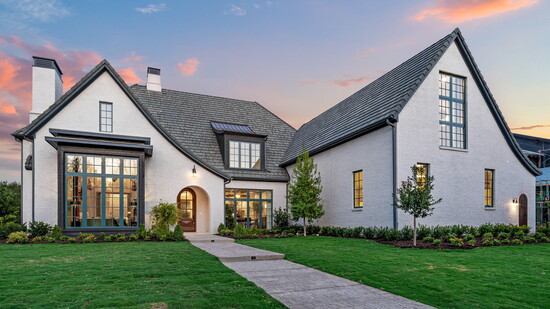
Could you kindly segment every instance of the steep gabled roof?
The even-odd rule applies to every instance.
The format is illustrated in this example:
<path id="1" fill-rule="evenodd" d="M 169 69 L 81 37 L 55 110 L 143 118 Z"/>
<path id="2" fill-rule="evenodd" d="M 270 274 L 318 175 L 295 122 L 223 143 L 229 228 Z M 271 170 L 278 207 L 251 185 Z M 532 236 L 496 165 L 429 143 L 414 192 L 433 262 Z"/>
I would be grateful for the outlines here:
<path id="1" fill-rule="evenodd" d="M 103 60 L 52 105 L 27 126 L 11 134 L 18 139 L 34 139 L 34 134 L 75 98 L 89 85 L 104 72 L 108 72 L 123 91 L 156 130 L 170 142 L 173 146 L 200 166 L 225 179 L 257 180 L 272 181 L 288 181 L 289 177 L 285 169 L 278 165 L 282 156 L 296 130 L 256 102 L 231 99 L 164 89 L 160 92 L 147 90 L 145 86 L 138 85 L 128 86 L 107 60 Z M 256 136 L 267 137 L 266 143 L 266 170 L 259 171 L 253 170 L 245 170 L 225 169 L 220 151 L 211 122 L 228 130 L 235 130 L 247 128 Z M 237 121 L 243 125 L 232 124 Z"/>
<path id="2" fill-rule="evenodd" d="M 278 165 L 296 130 L 256 102 L 205 95 L 165 89 L 161 92 L 149 91 L 143 85 L 132 85 L 130 89 L 148 111 L 168 132 L 175 140 L 183 145 L 190 151 L 200 157 L 206 164 L 236 180 L 289 181 L 289 176 L 285 169 Z M 265 171 L 225 168 L 213 124 L 220 130 L 229 134 L 252 135 L 265 138 Z"/>
<path id="3" fill-rule="evenodd" d="M 25 139 L 34 139 L 34 134 L 75 98 L 94 81 L 106 71 L 110 74 L 118 85 L 145 117 L 157 130 L 163 136 L 177 149 L 188 157 L 193 161 L 204 168 L 225 179 L 229 179 L 229 176 L 211 167 L 185 148 L 174 138 L 157 122 L 132 93 L 127 85 L 108 61 L 104 59 L 53 104 L 28 125 L 12 133 L 14 137 L 20 140 Z"/>
<path id="4" fill-rule="evenodd" d="M 520 148 L 512 134 L 466 44 L 460 31 L 457 27 L 454 31 L 350 96 L 305 124 L 295 134 L 290 145 L 281 161 L 281 166 L 286 166 L 295 162 L 303 147 L 313 155 L 385 126 L 389 122 L 397 122 L 398 115 L 452 43 L 456 43 L 473 77 L 501 130 L 509 146 L 525 168 L 535 175 L 541 174 L 539 170 L 523 155 Z"/>

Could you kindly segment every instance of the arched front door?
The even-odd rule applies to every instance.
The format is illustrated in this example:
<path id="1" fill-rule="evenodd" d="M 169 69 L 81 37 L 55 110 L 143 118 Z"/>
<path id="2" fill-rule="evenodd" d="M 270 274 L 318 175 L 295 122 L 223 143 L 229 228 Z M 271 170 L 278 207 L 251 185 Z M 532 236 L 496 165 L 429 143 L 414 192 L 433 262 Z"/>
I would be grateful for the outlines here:
<path id="1" fill-rule="evenodd" d="M 178 217 L 178 222 L 181 226 L 184 232 L 196 232 L 196 195 L 194 191 L 190 188 L 186 188 L 179 192 L 177 199 Z"/>
<path id="2" fill-rule="evenodd" d="M 526 195 L 525 194 L 521 194 L 519 198 L 519 224 L 520 226 L 525 225 L 527 225 L 527 210 L 528 200 Z"/>

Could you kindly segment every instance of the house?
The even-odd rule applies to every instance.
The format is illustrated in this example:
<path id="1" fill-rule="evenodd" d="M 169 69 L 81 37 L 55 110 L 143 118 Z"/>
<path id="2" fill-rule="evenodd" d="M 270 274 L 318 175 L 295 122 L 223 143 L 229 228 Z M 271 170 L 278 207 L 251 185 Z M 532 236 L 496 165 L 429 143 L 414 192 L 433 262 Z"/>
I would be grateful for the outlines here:
<path id="1" fill-rule="evenodd" d="M 541 173 L 523 154 L 507 125 L 459 29 L 451 33 L 302 126 L 296 133 L 282 160 L 282 164 L 290 172 L 303 146 L 310 152 L 318 166 L 322 179 L 325 214 L 318 222 L 322 225 L 351 226 L 388 226 L 397 228 L 412 224 L 412 217 L 392 207 L 392 197 L 401 181 L 411 175 L 411 165 L 424 166 L 426 173 L 435 177 L 434 197 L 444 199 L 436 207 L 432 216 L 419 220 L 422 225 L 451 225 L 455 224 L 478 225 L 485 223 L 508 223 L 535 226 L 535 177 Z"/>
<path id="2" fill-rule="evenodd" d="M 286 206 L 286 193 L 292 167 L 304 145 L 315 159 L 323 180 L 323 199 L 326 215 L 318 222 L 323 225 L 400 227 L 411 224 L 411 218 L 392 207 L 392 195 L 401 180 L 410 175 L 410 165 L 424 165 L 428 174 L 436 177 L 435 196 L 444 198 L 433 215 L 420 223 L 432 225 L 461 224 L 478 225 L 488 222 L 497 222 L 534 225 L 535 197 L 534 181 L 540 171 L 524 156 L 506 124 L 460 32 L 458 29 L 296 130 L 256 102 L 231 99 L 163 89 L 159 68 L 148 68 L 146 85 L 127 85 L 107 61 L 103 60 L 67 92 L 62 95 L 62 72 L 55 60 L 34 56 L 32 108 L 29 125 L 12 134 L 21 144 L 22 172 L 22 204 L 23 222 L 42 221 L 60 226 L 65 233 L 92 232 L 131 232 L 141 224 L 149 224 L 148 214 L 153 206 L 162 200 L 176 203 L 181 213 L 179 222 L 185 231 L 215 233 L 219 223 L 242 224 L 248 227 L 271 228 L 273 209 Z"/>

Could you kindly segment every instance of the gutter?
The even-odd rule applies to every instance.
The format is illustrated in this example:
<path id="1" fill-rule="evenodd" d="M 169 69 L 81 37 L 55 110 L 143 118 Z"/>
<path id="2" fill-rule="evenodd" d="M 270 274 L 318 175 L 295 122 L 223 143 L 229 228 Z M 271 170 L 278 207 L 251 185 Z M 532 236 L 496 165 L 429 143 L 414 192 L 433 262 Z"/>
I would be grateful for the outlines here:
<path id="1" fill-rule="evenodd" d="M 391 117 L 390 119 L 386 119 L 387 124 L 392 127 L 392 173 L 393 191 L 392 195 L 393 201 L 393 229 L 396 230 L 398 229 L 397 213 L 397 207 L 395 206 L 397 190 L 397 142 L 396 129 L 397 121 Z"/>

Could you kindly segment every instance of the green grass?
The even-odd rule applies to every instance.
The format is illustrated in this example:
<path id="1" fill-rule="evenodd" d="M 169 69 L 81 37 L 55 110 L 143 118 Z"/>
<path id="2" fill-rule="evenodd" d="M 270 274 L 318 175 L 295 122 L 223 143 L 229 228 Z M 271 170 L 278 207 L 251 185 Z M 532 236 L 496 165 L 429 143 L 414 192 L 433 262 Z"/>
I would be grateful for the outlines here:
<path id="1" fill-rule="evenodd" d="M 437 250 L 403 249 L 364 240 L 321 237 L 295 237 L 284 239 L 258 239 L 242 240 L 238 243 L 286 254 L 286 259 L 378 288 L 427 304 L 440 308 L 550 308 L 550 244 L 529 245 L 509 247 L 491 247 L 468 250 Z"/>
<path id="2" fill-rule="evenodd" d="M 137 308 L 165 307 L 174 308 L 285 308 L 280 303 L 269 296 L 262 290 L 227 268 L 214 257 L 192 246 L 186 242 L 131 242 L 119 243 L 16 245 L 0 245 L 0 308 L 96 308 L 100 307 Z"/>

